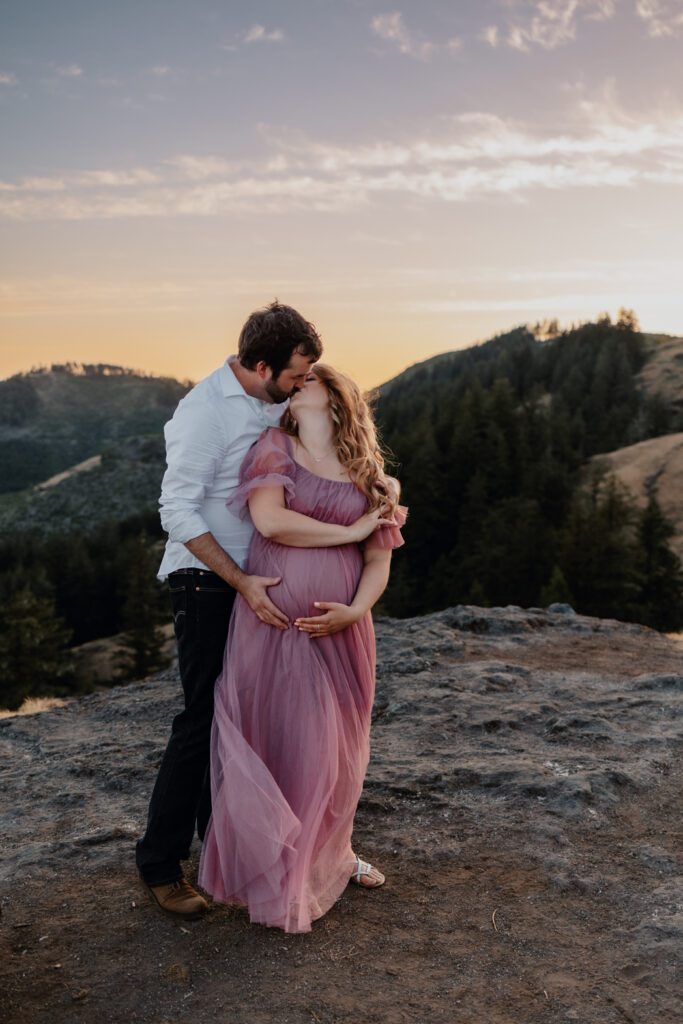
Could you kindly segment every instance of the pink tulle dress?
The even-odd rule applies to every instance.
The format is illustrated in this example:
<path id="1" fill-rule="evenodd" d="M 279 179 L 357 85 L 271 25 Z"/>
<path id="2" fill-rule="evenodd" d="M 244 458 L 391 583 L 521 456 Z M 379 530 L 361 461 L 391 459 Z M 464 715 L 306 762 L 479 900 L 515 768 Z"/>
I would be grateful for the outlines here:
<path id="1" fill-rule="evenodd" d="M 261 622 L 244 599 L 237 595 L 231 619 L 222 672 L 217 681 L 211 743 L 212 816 L 202 846 L 198 884 L 217 901 L 247 907 L 251 921 L 293 932 L 309 932 L 312 921 L 324 915 L 345 889 L 353 868 L 351 840 L 355 812 L 369 759 L 369 730 L 375 678 L 375 639 L 371 613 L 337 634 L 313 640 L 291 624 L 297 617 L 323 614 L 312 605 L 315 600 L 352 603 L 363 568 L 362 545 L 354 543 L 326 548 L 300 548 L 282 545 L 255 532 L 251 543 L 246 572 L 283 579 L 268 594 L 291 622 L 285 631 Z M 349 525 L 367 510 L 367 500 L 353 483 L 322 478 L 294 461 L 291 437 L 278 428 L 268 428 L 251 448 L 242 466 L 239 488 L 227 502 L 231 511 L 246 516 L 249 493 L 258 487 L 283 485 L 286 507 L 321 521 Z M 404 544 L 398 525 L 378 528 L 364 546 L 390 549 Z M 405 523 L 407 509 L 400 505 L 395 518 L 400 527 Z"/>

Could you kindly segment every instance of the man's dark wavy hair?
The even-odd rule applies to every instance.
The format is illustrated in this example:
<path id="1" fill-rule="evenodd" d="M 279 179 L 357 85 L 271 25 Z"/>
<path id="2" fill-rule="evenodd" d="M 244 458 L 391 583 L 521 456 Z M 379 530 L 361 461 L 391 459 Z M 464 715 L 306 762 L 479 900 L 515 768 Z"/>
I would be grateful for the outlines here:
<path id="1" fill-rule="evenodd" d="M 277 299 L 265 307 L 252 313 L 244 324 L 239 337 L 238 354 L 240 362 L 245 368 L 253 370 L 261 360 L 271 368 L 274 380 L 286 368 L 294 352 L 318 360 L 322 354 L 322 342 L 314 325 L 303 318 L 293 307 L 279 303 Z"/>

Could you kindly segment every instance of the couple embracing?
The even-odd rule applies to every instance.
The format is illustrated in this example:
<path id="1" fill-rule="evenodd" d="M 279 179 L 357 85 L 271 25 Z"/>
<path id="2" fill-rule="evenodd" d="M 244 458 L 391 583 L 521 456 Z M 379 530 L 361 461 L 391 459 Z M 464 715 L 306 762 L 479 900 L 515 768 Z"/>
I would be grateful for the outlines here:
<path id="1" fill-rule="evenodd" d="M 369 758 L 369 730 L 375 678 L 375 643 L 371 609 L 388 584 L 392 548 L 400 546 L 407 510 L 398 504 L 399 484 L 386 473 L 370 410 L 357 385 L 345 375 L 318 362 L 323 349 L 316 329 L 291 307 L 276 302 L 248 317 L 239 337 L 238 354 L 188 392 L 165 429 L 168 467 L 162 484 L 161 519 L 169 538 L 158 575 L 169 580 L 185 707 L 175 718 L 151 798 L 145 835 L 137 842 L 137 869 L 155 903 L 172 914 L 194 918 L 207 910 L 207 902 L 183 877 L 181 861 L 187 859 L 196 828 L 202 844 L 197 885 L 217 901 L 246 907 L 252 922 L 303 933 L 336 902 L 349 881 L 375 888 L 386 880 L 380 871 L 357 856 L 352 846 L 353 821 Z"/>

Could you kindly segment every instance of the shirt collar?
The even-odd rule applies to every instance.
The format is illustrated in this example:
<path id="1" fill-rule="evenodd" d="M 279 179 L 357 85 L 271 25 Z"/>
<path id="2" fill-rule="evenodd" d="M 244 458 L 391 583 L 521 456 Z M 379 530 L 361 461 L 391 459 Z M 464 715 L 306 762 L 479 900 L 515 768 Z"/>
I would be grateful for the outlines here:
<path id="1" fill-rule="evenodd" d="M 237 356 L 231 355 L 220 369 L 220 378 L 222 390 L 225 397 L 233 397 L 237 396 L 247 398 L 251 397 L 246 392 L 231 368 L 231 364 L 237 360 Z"/>
<path id="2" fill-rule="evenodd" d="M 249 395 L 245 390 L 237 378 L 231 366 L 239 358 L 235 355 L 232 355 L 227 358 L 225 364 L 219 369 L 222 392 L 225 397 L 242 397 L 257 405 L 257 407 L 265 407 L 269 412 L 269 406 L 273 410 L 276 416 L 281 415 L 283 411 L 287 406 L 289 400 L 279 404 L 264 402 Z"/>

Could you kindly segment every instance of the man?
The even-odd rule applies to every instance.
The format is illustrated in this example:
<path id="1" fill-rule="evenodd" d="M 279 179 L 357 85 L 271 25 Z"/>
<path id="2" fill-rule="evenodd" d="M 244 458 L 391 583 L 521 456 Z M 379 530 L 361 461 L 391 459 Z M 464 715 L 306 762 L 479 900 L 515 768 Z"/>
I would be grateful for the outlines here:
<path id="1" fill-rule="evenodd" d="M 209 754 L 214 684 L 221 670 L 230 616 L 236 592 L 240 593 L 262 621 L 285 630 L 289 620 L 268 597 L 267 589 L 280 579 L 246 575 L 243 570 L 254 525 L 227 513 L 225 501 L 238 485 L 240 466 L 250 446 L 267 427 L 277 425 L 290 395 L 303 384 L 310 368 L 322 355 L 322 343 L 314 327 L 295 310 L 276 301 L 249 316 L 240 334 L 237 354 L 193 388 L 181 401 L 165 428 L 167 463 L 160 500 L 162 525 L 169 536 L 158 577 L 169 581 L 185 707 L 173 720 L 171 734 L 152 793 L 146 831 L 136 846 L 136 863 L 142 879 L 155 903 L 163 910 L 184 917 L 197 917 L 207 909 L 207 903 L 182 876 L 181 861 L 188 858 L 195 828 L 202 839 L 210 813 Z"/>

